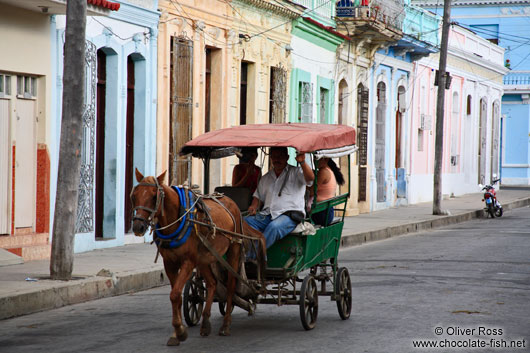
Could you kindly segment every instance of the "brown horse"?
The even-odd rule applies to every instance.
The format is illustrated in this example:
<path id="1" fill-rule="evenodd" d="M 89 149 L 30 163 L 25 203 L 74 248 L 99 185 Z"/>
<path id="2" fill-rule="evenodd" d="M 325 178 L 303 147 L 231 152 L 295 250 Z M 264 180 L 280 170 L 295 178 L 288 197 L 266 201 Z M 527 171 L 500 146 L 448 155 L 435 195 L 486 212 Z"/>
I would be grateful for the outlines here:
<path id="1" fill-rule="evenodd" d="M 227 197 L 220 197 L 217 201 L 205 197 L 202 201 L 202 209 L 195 207 L 194 219 L 204 223 L 214 224 L 218 228 L 216 235 L 210 227 L 191 224 L 192 230 L 186 241 L 181 245 L 175 248 L 166 248 L 159 246 L 160 253 L 163 259 L 164 268 L 171 285 L 170 297 L 173 315 L 172 322 L 174 332 L 168 341 L 167 345 L 177 345 L 187 338 L 187 327 L 182 324 L 182 291 L 185 284 L 191 276 L 196 267 L 206 283 L 207 295 L 205 306 L 203 311 L 200 332 L 201 336 L 208 336 L 212 330 L 209 319 L 216 286 L 216 280 L 209 266 L 217 261 L 215 257 L 205 246 L 200 237 L 204 238 L 219 255 L 227 254 L 227 261 L 238 273 L 241 253 L 241 244 L 232 240 L 234 236 L 223 235 L 219 228 L 254 237 L 260 242 L 258 257 L 261 267 L 265 269 L 265 240 L 262 234 L 249 226 L 246 222 L 242 221 L 240 211 L 234 201 Z M 181 217 L 184 210 L 180 210 L 181 203 L 178 193 L 173 189 L 163 183 L 165 172 L 156 178 L 152 176 L 145 177 L 136 169 L 135 173 L 138 184 L 131 192 L 131 198 L 133 207 L 136 212 L 133 219 L 133 232 L 138 236 L 142 236 L 147 230 L 149 226 L 162 228 L 170 226 L 160 231 L 164 235 L 174 233 L 178 228 L 181 222 L 175 222 Z M 226 308 L 231 308 L 237 279 L 228 271 Z M 219 334 L 225 336 L 230 335 L 231 315 L 231 310 L 227 310 Z M 209 217 L 204 210 L 208 210 Z"/>

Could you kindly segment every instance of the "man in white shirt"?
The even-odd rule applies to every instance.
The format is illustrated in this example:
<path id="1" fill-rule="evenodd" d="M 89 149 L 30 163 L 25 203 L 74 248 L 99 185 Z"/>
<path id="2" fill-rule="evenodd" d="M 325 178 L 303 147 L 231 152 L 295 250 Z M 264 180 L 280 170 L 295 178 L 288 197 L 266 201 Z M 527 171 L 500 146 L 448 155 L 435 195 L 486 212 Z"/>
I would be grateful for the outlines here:
<path id="1" fill-rule="evenodd" d="M 306 187 L 312 185 L 314 178 L 314 174 L 311 168 L 305 161 L 305 154 L 297 154 L 296 161 L 300 164 L 298 168 L 287 164 L 289 156 L 286 147 L 271 147 L 270 152 L 270 158 L 272 165 L 272 169 L 260 179 L 258 186 L 253 195 L 253 200 L 248 210 L 250 216 L 245 217 L 245 221 L 254 228 L 264 233 L 267 249 L 275 242 L 291 232 L 305 216 L 305 195 Z M 263 206 L 262 210 L 257 212 L 261 204 Z"/>

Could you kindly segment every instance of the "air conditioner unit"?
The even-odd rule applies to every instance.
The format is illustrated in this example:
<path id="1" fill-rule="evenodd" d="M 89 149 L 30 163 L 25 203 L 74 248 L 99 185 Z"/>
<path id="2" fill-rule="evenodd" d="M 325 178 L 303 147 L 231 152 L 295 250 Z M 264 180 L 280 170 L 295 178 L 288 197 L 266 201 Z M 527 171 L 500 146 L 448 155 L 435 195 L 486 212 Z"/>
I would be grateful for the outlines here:
<path id="1" fill-rule="evenodd" d="M 419 129 L 424 130 L 431 130 L 432 128 L 432 119 L 430 115 L 422 114 L 421 115 L 420 120 L 420 124 Z"/>

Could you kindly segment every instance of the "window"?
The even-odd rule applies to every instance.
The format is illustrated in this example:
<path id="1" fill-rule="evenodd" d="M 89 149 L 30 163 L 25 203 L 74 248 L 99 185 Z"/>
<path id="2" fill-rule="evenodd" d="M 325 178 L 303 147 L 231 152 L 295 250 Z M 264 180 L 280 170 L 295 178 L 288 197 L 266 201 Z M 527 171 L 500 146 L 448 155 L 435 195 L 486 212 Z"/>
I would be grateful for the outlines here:
<path id="1" fill-rule="evenodd" d="M 467 109 L 466 111 L 468 116 L 471 115 L 472 111 L 472 99 L 471 95 L 468 95 L 467 98 Z"/>
<path id="2" fill-rule="evenodd" d="M 37 78 L 30 76 L 17 76 L 17 95 L 20 98 L 24 98 L 29 99 L 36 98 L 37 94 Z"/>
<path id="3" fill-rule="evenodd" d="M 7 96 L 11 95 L 11 76 L 7 75 L 0 74 L 0 96 Z"/>
<path id="4" fill-rule="evenodd" d="M 419 152 L 425 151 L 424 150 L 424 130 L 420 129 L 418 129 L 418 147 L 417 147 Z"/>

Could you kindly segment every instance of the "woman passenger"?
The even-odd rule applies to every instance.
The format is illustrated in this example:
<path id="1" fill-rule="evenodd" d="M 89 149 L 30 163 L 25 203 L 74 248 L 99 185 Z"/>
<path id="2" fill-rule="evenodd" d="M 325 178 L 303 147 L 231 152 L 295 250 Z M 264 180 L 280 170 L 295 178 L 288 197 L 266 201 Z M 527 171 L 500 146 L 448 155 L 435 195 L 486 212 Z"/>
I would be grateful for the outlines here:
<path id="1" fill-rule="evenodd" d="M 333 198 L 335 196 L 337 184 L 340 185 L 344 185 L 345 181 L 342 173 L 334 161 L 329 158 L 321 158 L 318 163 L 317 184 L 317 202 Z M 333 219 L 334 215 L 334 211 L 331 206 L 328 210 L 324 210 L 318 213 L 312 214 L 311 218 L 316 225 L 327 226 Z"/>
<path id="2" fill-rule="evenodd" d="M 247 147 L 241 149 L 241 157 L 239 157 L 239 164 L 235 166 L 233 170 L 232 181 L 232 187 L 245 187 L 249 188 L 252 194 L 253 194 L 257 187 L 259 181 L 261 177 L 261 168 L 255 165 L 255 161 L 258 155 L 257 148 Z"/>

